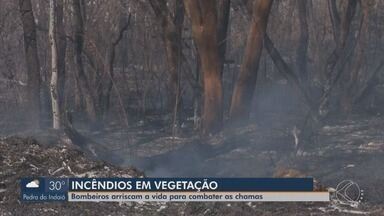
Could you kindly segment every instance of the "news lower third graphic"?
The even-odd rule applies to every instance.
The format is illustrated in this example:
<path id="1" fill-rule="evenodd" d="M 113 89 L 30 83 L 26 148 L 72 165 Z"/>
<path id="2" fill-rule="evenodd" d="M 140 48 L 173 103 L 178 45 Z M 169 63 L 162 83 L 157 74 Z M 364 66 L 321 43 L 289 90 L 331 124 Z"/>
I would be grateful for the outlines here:
<path id="1" fill-rule="evenodd" d="M 68 201 L 68 179 L 44 178 L 24 178 L 20 180 L 21 192 L 21 200 L 24 201 Z"/>
<path id="2" fill-rule="evenodd" d="M 326 202 L 330 201 L 330 195 L 328 191 L 314 191 L 313 182 L 313 178 L 55 178 L 42 177 L 38 178 L 25 178 L 21 179 L 21 201 L 28 202 L 62 201 L 77 202 L 122 202 L 126 201 L 139 202 L 205 202 L 209 201 L 216 202 L 311 202 Z"/>

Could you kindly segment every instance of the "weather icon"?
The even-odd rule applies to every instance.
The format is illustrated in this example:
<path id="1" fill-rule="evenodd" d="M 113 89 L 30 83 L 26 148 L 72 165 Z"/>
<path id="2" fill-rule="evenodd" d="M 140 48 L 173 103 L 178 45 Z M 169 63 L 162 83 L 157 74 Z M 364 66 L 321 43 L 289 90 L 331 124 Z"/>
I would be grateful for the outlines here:
<path id="1" fill-rule="evenodd" d="M 39 180 L 36 179 L 32 181 L 27 184 L 26 183 L 26 188 L 38 188 L 39 186 Z"/>

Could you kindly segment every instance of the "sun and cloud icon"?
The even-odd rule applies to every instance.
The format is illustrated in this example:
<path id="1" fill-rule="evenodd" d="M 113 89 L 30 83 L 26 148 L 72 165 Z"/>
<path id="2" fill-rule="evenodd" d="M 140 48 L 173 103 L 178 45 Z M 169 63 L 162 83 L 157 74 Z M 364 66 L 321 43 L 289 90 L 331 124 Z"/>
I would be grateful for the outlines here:
<path id="1" fill-rule="evenodd" d="M 36 179 L 26 184 L 26 188 L 39 188 L 39 182 L 40 184 L 39 180 Z"/>

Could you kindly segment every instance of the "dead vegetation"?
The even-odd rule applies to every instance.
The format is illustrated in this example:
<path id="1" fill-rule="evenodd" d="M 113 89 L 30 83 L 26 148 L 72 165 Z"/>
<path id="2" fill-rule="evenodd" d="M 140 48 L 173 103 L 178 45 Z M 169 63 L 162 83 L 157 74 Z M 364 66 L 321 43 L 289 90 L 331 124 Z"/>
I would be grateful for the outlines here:
<path id="1" fill-rule="evenodd" d="M 0 144 L 0 191 L 1 195 L 0 206 L 0 215 L 18 215 L 22 214 L 35 215 L 93 215 L 97 214 L 132 215 L 272 215 L 278 214 L 305 215 L 343 215 L 358 214 L 381 215 L 383 208 L 379 201 L 383 199 L 383 189 L 380 183 L 384 177 L 383 173 L 375 168 L 384 162 L 379 127 L 384 121 L 380 118 L 373 118 L 364 120 L 356 118 L 347 121 L 335 122 L 324 127 L 318 135 L 318 141 L 323 144 L 307 150 L 306 154 L 299 156 L 283 156 L 293 150 L 294 138 L 290 133 L 290 128 L 286 128 L 286 122 L 280 122 L 270 126 L 266 129 L 252 124 L 242 128 L 238 128 L 204 140 L 194 137 L 186 138 L 170 137 L 154 138 L 150 140 L 145 136 L 146 141 L 138 139 L 132 147 L 137 148 L 139 155 L 146 155 L 148 160 L 152 159 L 152 170 L 149 169 L 148 175 L 192 176 L 263 177 L 287 173 L 300 176 L 279 176 L 283 177 L 292 177 L 313 176 L 325 187 L 335 187 L 339 180 L 354 179 L 366 192 L 366 201 L 357 207 L 343 206 L 336 202 L 326 203 L 37 203 L 27 204 L 19 202 L 19 178 L 27 176 L 80 177 L 137 177 L 145 175 L 132 167 L 120 168 L 105 162 L 97 161 L 80 147 L 72 144 L 64 137 L 58 138 L 53 133 L 35 134 L 34 138 L 23 138 L 12 136 L 2 138 Z M 210 152 L 202 154 L 195 142 L 205 142 L 205 148 L 211 148 Z M 118 155 L 126 158 L 125 167 L 129 164 L 128 155 Z M 98 145 L 103 145 L 105 149 L 109 143 L 99 141 Z"/>

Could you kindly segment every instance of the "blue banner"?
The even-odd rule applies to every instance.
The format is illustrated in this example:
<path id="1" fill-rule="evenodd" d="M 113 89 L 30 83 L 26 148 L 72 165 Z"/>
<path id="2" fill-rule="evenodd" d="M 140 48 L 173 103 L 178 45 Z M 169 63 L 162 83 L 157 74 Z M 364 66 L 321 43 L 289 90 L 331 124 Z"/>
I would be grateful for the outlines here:
<path id="1" fill-rule="evenodd" d="M 37 178 L 25 178 L 21 179 L 21 201 L 68 201 L 68 193 L 73 192 L 309 192 L 313 191 L 313 178 L 48 178 L 41 177 Z"/>
<path id="2" fill-rule="evenodd" d="M 95 190 L 100 191 L 179 191 L 262 191 L 313 191 L 313 178 L 131 178 L 98 178 L 94 179 L 90 178 L 70 178 L 69 181 L 70 184 L 69 191 L 91 191 Z"/>

